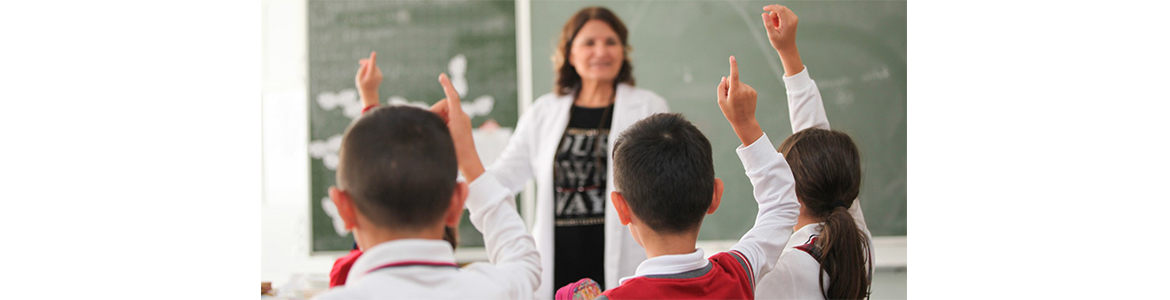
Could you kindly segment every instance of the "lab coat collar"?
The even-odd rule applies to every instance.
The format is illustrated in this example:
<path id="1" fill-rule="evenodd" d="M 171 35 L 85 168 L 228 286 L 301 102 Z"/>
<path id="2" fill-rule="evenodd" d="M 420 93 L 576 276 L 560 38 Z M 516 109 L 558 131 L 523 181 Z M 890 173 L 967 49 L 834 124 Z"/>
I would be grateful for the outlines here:
<path id="1" fill-rule="evenodd" d="M 347 284 L 358 281 L 370 272 L 384 265 L 400 262 L 413 262 L 447 264 L 454 264 L 455 260 L 450 243 L 442 240 L 420 239 L 401 239 L 382 243 L 366 250 L 355 262 L 348 275 Z"/>
<path id="2" fill-rule="evenodd" d="M 638 266 L 633 276 L 625 277 L 619 281 L 619 285 L 630 279 L 643 276 L 652 275 L 666 275 L 682 273 L 707 267 L 710 263 L 706 258 L 702 249 L 697 249 L 693 252 L 688 254 L 664 255 L 647 259 Z"/>

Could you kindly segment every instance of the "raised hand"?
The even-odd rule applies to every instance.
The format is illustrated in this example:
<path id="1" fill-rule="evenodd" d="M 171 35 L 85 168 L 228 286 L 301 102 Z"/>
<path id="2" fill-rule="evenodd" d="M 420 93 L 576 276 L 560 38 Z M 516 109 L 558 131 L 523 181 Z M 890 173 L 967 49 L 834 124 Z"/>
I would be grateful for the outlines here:
<path id="1" fill-rule="evenodd" d="M 379 103 L 378 89 L 383 77 L 382 73 L 376 64 L 376 52 L 371 52 L 370 57 L 361 59 L 359 62 L 360 67 L 355 77 L 355 83 L 358 89 L 360 97 L 364 107 L 375 105 Z"/>
<path id="2" fill-rule="evenodd" d="M 725 117 L 731 124 L 733 129 L 744 145 L 750 145 L 764 134 L 754 114 L 756 109 L 757 93 L 752 87 L 739 81 L 738 68 L 736 58 L 732 55 L 729 59 L 730 69 L 729 76 L 722 78 L 717 90 L 718 104 Z"/>
<path id="3" fill-rule="evenodd" d="M 762 13 L 763 23 L 771 44 L 780 56 L 785 68 L 785 76 L 792 76 L 803 70 L 803 65 L 800 59 L 796 44 L 796 34 L 798 23 L 798 18 L 793 11 L 783 5 L 767 5 L 763 9 L 768 12 Z"/>
<path id="4" fill-rule="evenodd" d="M 470 117 L 462 109 L 459 95 L 446 74 L 442 73 L 438 78 L 446 97 L 432 106 L 431 111 L 439 115 L 447 124 L 454 143 L 459 167 L 468 182 L 473 181 L 484 172 L 484 168 L 479 158 L 474 144 Z"/>

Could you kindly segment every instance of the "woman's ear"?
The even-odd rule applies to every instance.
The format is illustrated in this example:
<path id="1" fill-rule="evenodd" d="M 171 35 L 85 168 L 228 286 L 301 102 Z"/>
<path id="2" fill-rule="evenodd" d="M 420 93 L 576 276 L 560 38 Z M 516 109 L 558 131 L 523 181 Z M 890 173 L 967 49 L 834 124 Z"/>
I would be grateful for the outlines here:
<path id="1" fill-rule="evenodd" d="M 351 198 L 350 197 L 347 192 L 339 189 L 334 186 L 331 186 L 328 191 L 330 198 L 336 207 L 339 215 L 342 219 L 346 230 L 352 230 L 357 226 L 356 217 L 357 212 Z"/>
<path id="2" fill-rule="evenodd" d="M 465 204 L 465 202 L 469 192 L 467 182 L 458 182 L 452 195 L 450 205 L 444 217 L 444 225 L 455 228 L 458 228 L 461 219 Z"/>
<path id="3" fill-rule="evenodd" d="M 616 212 L 622 225 L 629 225 L 631 219 L 628 206 L 624 198 L 619 191 L 612 191 L 611 194 L 611 201 Z"/>
<path id="4" fill-rule="evenodd" d="M 723 191 L 723 184 L 720 178 L 715 178 L 714 183 L 714 190 L 711 203 L 707 212 L 707 214 L 713 214 L 717 209 L 721 202 L 721 198 Z"/>

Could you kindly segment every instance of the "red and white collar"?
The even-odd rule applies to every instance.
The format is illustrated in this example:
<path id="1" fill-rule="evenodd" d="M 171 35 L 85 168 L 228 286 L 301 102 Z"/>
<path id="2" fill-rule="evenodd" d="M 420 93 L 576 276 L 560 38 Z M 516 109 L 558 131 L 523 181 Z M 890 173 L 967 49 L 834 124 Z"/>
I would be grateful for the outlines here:
<path id="1" fill-rule="evenodd" d="M 455 266 L 455 260 L 453 250 L 448 242 L 442 240 L 420 239 L 402 239 L 382 243 L 365 250 L 351 268 L 347 280 L 347 285 L 358 281 L 369 273 L 383 267 L 394 266 L 413 265 L 436 266 Z"/>
<path id="2" fill-rule="evenodd" d="M 693 252 L 688 254 L 664 255 L 647 259 L 639 264 L 634 275 L 632 276 L 621 278 L 618 283 L 619 286 L 626 281 L 633 278 L 650 275 L 665 275 L 682 273 L 699 269 L 707 266 L 711 263 L 705 257 L 703 249 L 697 249 Z"/>

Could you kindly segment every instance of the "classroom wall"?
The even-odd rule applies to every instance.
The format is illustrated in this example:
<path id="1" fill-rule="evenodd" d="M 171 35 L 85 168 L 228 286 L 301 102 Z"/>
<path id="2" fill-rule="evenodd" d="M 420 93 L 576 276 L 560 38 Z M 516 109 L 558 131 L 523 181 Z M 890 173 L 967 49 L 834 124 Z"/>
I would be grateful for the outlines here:
<path id="1" fill-rule="evenodd" d="M 273 282 L 273 286 L 279 288 L 296 275 L 325 275 L 341 252 L 310 255 L 309 192 L 308 148 L 307 57 L 307 0 L 262 0 L 261 36 L 262 114 L 262 196 L 260 200 L 261 210 L 261 265 L 260 280 Z M 906 262 L 906 237 L 875 237 L 876 263 L 883 269 L 896 272 L 896 278 L 904 278 Z M 530 67 L 531 53 L 519 53 L 522 73 L 520 103 L 522 112 L 532 97 L 523 92 L 531 89 L 531 74 L 524 74 Z M 735 240 L 721 241 L 702 241 L 698 246 L 708 253 L 724 252 Z M 463 261 L 476 260 L 486 256 L 481 248 L 456 251 L 457 259 Z M 517 26 L 523 32 L 527 27 L 527 0 L 518 4 Z M 529 49 L 530 37 L 520 34 L 518 38 L 519 49 Z M 525 202 L 522 210 L 531 215 L 532 204 Z M 891 288 L 905 293 L 904 283 Z"/>
<path id="2" fill-rule="evenodd" d="M 276 287 L 283 285 L 294 274 L 327 273 L 335 259 L 334 255 L 309 256 L 308 184 L 307 151 L 308 126 L 306 98 L 307 80 L 305 64 L 306 58 L 306 0 L 262 0 L 261 72 L 262 76 L 262 156 L 261 241 L 261 281 L 272 281 Z"/>

